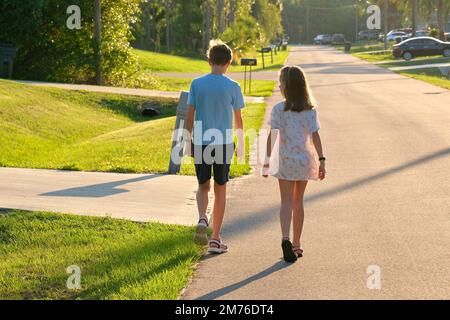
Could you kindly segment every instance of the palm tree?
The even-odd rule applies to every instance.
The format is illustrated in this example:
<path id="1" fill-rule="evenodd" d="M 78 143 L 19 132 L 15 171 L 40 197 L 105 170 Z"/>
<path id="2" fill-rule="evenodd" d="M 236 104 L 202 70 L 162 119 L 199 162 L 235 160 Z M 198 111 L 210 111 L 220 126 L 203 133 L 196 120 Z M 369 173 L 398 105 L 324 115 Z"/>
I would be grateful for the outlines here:
<path id="1" fill-rule="evenodd" d="M 450 1 L 448 0 L 437 0 L 436 8 L 437 10 L 437 19 L 439 31 L 439 36 L 441 40 L 445 41 L 445 27 L 448 21 L 448 18 L 450 10 Z"/>
<path id="2" fill-rule="evenodd" d="M 217 20 L 218 32 L 219 34 L 223 33 L 224 29 L 224 0 L 217 0 Z"/>
<path id="3" fill-rule="evenodd" d="M 205 50 L 208 46 L 209 42 L 212 38 L 213 33 L 214 29 L 214 5 L 213 0 L 205 0 L 203 3 L 202 7 L 203 15 L 203 47 Z"/>

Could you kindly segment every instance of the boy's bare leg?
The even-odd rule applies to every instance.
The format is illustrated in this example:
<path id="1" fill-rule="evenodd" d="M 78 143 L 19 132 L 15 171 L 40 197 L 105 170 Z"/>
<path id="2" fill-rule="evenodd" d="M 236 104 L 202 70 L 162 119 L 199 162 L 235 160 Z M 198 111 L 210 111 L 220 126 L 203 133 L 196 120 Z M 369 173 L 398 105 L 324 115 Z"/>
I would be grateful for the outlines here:
<path id="1" fill-rule="evenodd" d="M 199 184 L 197 195 L 197 205 L 199 214 L 199 222 L 196 228 L 196 232 L 194 238 L 194 242 L 199 245 L 207 245 L 208 243 L 207 232 L 207 228 L 208 220 L 206 215 L 209 199 L 208 195 L 210 190 L 210 183 L 209 181 L 204 184 Z M 205 220 L 201 222 L 200 220 Z"/>
<path id="2" fill-rule="evenodd" d="M 208 219 L 206 214 L 209 202 L 210 181 L 209 181 L 204 184 L 199 184 L 198 190 L 196 196 L 197 200 L 197 204 L 199 215 L 199 219 L 202 218 Z"/>
<path id="3" fill-rule="evenodd" d="M 213 215 L 212 238 L 213 239 L 221 240 L 220 239 L 221 228 L 223 222 L 226 204 L 226 185 L 220 185 L 216 183 L 214 185 L 215 198 L 214 202 Z"/>

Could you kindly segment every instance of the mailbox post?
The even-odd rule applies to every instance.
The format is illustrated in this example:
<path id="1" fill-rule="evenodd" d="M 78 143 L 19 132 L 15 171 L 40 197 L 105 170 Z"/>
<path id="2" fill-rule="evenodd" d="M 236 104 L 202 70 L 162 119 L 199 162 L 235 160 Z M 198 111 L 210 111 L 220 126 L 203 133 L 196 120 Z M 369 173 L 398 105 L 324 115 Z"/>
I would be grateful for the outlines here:
<path id="1" fill-rule="evenodd" d="M 258 51 L 262 54 L 262 57 L 263 69 L 265 69 L 265 58 L 264 54 L 267 53 L 272 52 L 272 51 L 271 47 L 265 47 Z M 273 62 L 273 54 L 272 56 L 272 64 Z"/>
<path id="2" fill-rule="evenodd" d="M 244 81 L 244 94 L 246 93 L 247 73 L 247 66 L 251 67 L 250 68 L 250 72 L 249 79 L 250 77 L 249 86 L 249 95 L 251 95 L 252 74 L 252 68 L 253 66 L 257 66 L 257 59 L 244 58 L 242 59 L 241 60 L 241 65 L 244 66 L 245 66 Z"/>
<path id="3" fill-rule="evenodd" d="M 177 107 L 176 116 L 176 122 L 172 139 L 172 143 L 168 173 L 171 174 L 176 174 L 180 172 L 181 166 L 181 162 L 183 155 L 183 131 L 187 113 L 187 104 L 189 93 L 183 90 L 180 95 L 179 102 Z"/>
<path id="4" fill-rule="evenodd" d="M 0 72 L 6 65 L 6 71 L 4 77 L 9 78 L 7 79 L 12 79 L 13 69 L 13 61 L 15 57 L 17 52 L 17 48 L 14 48 L 13 46 L 6 44 L 1 44 L 0 42 Z M 1 71 L 0 73 L 0 79 L 2 76 Z"/>
<path id="5" fill-rule="evenodd" d="M 276 56 L 278 53 L 278 48 L 276 44 L 273 44 L 270 46 L 272 50 L 275 54 Z"/>

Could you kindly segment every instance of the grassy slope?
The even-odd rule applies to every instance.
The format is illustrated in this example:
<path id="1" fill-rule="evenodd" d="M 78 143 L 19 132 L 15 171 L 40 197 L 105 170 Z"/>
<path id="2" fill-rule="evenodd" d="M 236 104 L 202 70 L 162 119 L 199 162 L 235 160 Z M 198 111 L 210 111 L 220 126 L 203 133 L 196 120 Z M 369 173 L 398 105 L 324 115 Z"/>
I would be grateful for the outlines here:
<path id="1" fill-rule="evenodd" d="M 440 56 L 434 56 L 432 57 L 422 57 L 416 58 L 410 61 L 398 60 L 400 61 L 383 63 L 379 64 L 380 66 L 388 68 L 395 67 L 414 66 L 418 66 L 428 64 L 446 63 L 450 63 L 450 58 L 448 58 Z"/>
<path id="2" fill-rule="evenodd" d="M 188 57 L 177 56 L 161 53 L 134 49 L 137 55 L 140 63 L 144 69 L 147 69 L 152 72 L 163 72 L 198 73 L 205 73 L 211 71 L 205 59 Z M 289 50 L 280 52 L 276 55 L 274 55 L 274 64 L 271 63 L 270 55 L 265 55 L 266 71 L 271 71 L 280 69 L 283 65 L 289 53 Z M 259 59 L 258 60 L 258 65 L 253 71 L 262 71 L 262 61 L 261 54 L 257 53 L 249 53 L 245 56 Z M 244 71 L 244 67 L 236 65 L 231 65 L 229 72 L 239 72 Z"/>
<path id="3" fill-rule="evenodd" d="M 425 68 L 427 69 L 407 70 L 397 72 L 403 75 L 408 76 L 412 78 L 424 81 L 432 84 L 446 89 L 450 89 L 450 80 L 443 76 L 438 68 Z"/>
<path id="4" fill-rule="evenodd" d="M 149 120 L 140 116 L 137 110 L 142 103 L 150 98 L 67 91 L 58 89 L 40 88 L 0 80 L 0 162 L 0 166 L 93 171 L 136 172 L 142 173 L 167 171 L 172 134 L 174 128 L 176 100 L 151 99 L 160 105 L 163 112 L 160 117 Z M 247 127 L 259 128 L 266 107 L 262 104 L 251 105 L 245 110 L 244 115 Z M 234 177 L 251 171 L 249 165 L 235 165 L 231 172 Z M 193 174 L 193 167 L 188 165 L 181 170 L 185 174 Z"/>
<path id="5" fill-rule="evenodd" d="M 192 79 L 186 78 L 176 78 L 160 77 L 159 80 L 163 85 L 165 89 L 163 90 L 172 91 L 183 91 L 181 90 L 189 91 L 190 84 L 192 81 Z M 252 80 L 252 87 L 251 96 L 258 97 L 268 97 L 272 95 L 276 82 L 272 81 L 258 80 Z M 239 80 L 242 90 L 244 90 L 244 80 Z M 246 94 L 249 95 L 248 88 Z M 246 85 L 248 86 L 248 81 Z"/>
<path id="6" fill-rule="evenodd" d="M 450 89 L 450 80 L 443 76 L 438 68 L 428 68 L 424 69 L 397 71 L 396 72 L 405 76 L 424 81 L 429 83 L 446 89 Z M 386 68 L 409 66 L 416 66 L 428 64 L 441 63 L 446 63 L 450 62 L 450 58 L 439 56 L 435 56 L 431 57 L 422 57 L 416 58 L 410 61 L 399 60 L 394 62 L 392 60 L 385 63 L 378 63 L 378 66 Z M 356 53 L 354 53 L 354 56 L 372 62 L 381 62 L 394 59 L 392 55 L 371 55 Z"/>
<path id="7" fill-rule="evenodd" d="M 192 239 L 193 228 L 152 223 L 144 224 L 106 218 L 81 217 L 44 213 L 34 213 L 14 211 L 7 214 L 0 214 L 0 299 L 176 299 L 193 272 L 193 264 L 201 257 L 202 249 L 193 244 Z M 67 289 L 66 282 L 69 276 L 65 271 L 71 264 L 81 267 L 81 290 L 75 291 Z"/>

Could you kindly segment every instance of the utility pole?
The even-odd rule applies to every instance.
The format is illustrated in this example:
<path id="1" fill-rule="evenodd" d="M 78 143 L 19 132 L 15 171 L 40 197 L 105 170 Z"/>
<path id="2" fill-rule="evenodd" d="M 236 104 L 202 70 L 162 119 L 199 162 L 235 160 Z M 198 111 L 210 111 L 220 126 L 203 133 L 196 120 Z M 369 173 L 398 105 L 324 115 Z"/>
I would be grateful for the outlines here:
<path id="1" fill-rule="evenodd" d="M 412 11 L 413 29 L 413 37 L 417 36 L 416 35 L 418 21 L 417 20 L 418 2 L 417 0 L 412 0 Z"/>
<path id="2" fill-rule="evenodd" d="M 388 16 L 389 12 L 388 8 L 389 6 L 389 2 L 390 1 L 386 0 L 384 2 L 384 49 L 387 50 L 388 50 L 388 41 L 387 37 L 388 31 L 388 22 L 389 18 Z"/>
<path id="3" fill-rule="evenodd" d="M 166 6 L 166 48 L 167 52 L 170 52 L 171 48 L 171 19 L 170 21 L 171 15 L 171 2 L 170 0 L 166 0 L 165 2 Z"/>
<path id="4" fill-rule="evenodd" d="M 355 9 L 356 13 L 355 20 L 355 43 L 358 39 L 359 27 L 359 2 L 360 1 L 356 0 Z"/>
<path id="5" fill-rule="evenodd" d="M 309 5 L 307 5 L 306 10 L 306 41 L 304 42 L 309 43 L 310 35 L 310 9 Z"/>
<path id="6" fill-rule="evenodd" d="M 95 47 L 94 49 L 95 53 L 95 65 L 96 83 L 97 85 L 101 85 L 102 81 L 101 72 L 101 0 L 95 0 L 95 25 L 94 29 Z"/>

